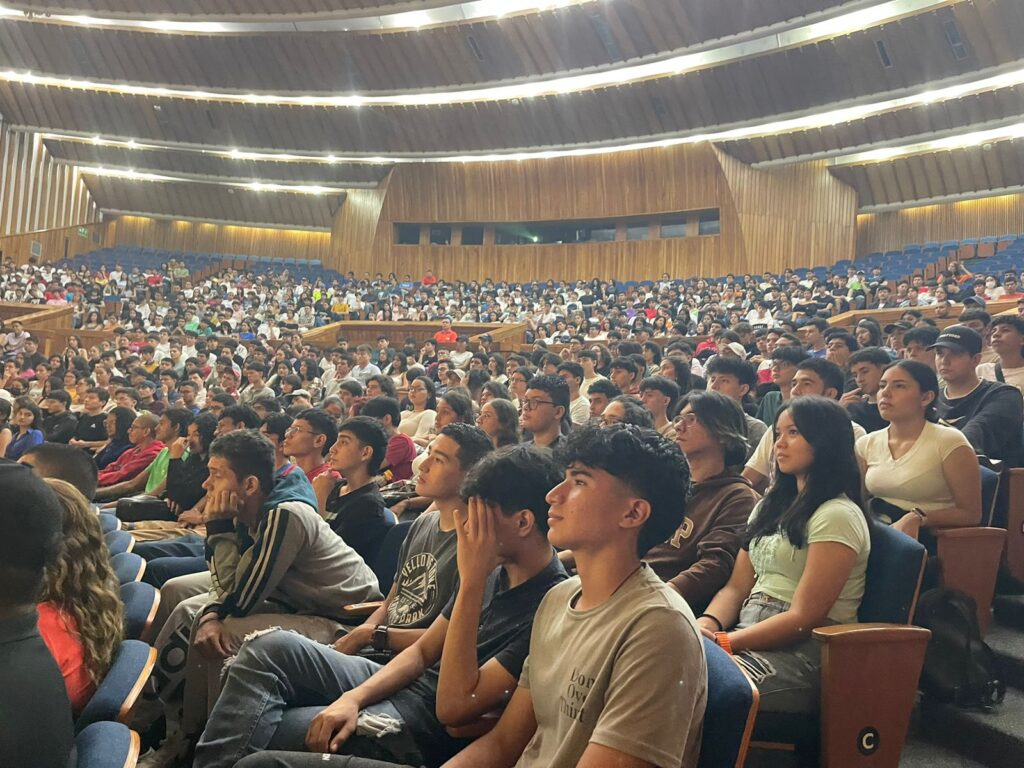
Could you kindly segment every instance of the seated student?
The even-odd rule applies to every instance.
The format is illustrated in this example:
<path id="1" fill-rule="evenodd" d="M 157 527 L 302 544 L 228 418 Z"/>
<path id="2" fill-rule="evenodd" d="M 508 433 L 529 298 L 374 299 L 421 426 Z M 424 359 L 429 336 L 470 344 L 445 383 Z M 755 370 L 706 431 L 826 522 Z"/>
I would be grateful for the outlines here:
<path id="1" fill-rule="evenodd" d="M 558 375 L 548 374 L 538 374 L 529 380 L 521 405 L 521 425 L 529 434 L 524 440 L 552 450 L 557 449 L 563 442 L 563 426 L 568 430 L 569 388 L 564 379 Z"/>
<path id="2" fill-rule="evenodd" d="M 686 456 L 693 484 L 686 503 L 686 516 L 682 524 L 668 540 L 651 548 L 643 559 L 656 574 L 682 595 L 694 611 L 702 611 L 710 600 L 727 581 L 732 571 L 745 527 L 758 496 L 739 472 L 747 453 L 743 413 L 736 401 L 719 393 L 694 391 L 684 398 L 682 410 L 676 420 L 676 443 Z"/>
<path id="3" fill-rule="evenodd" d="M 592 383 L 588 391 L 588 399 L 590 403 L 590 416 L 589 425 L 596 426 L 601 423 L 601 416 L 611 400 L 622 394 L 621 390 L 608 379 L 600 379 Z"/>
<path id="4" fill-rule="evenodd" d="M 581 388 L 584 378 L 583 368 L 578 363 L 570 362 L 560 363 L 557 369 L 557 374 L 565 380 L 569 389 L 569 413 L 572 424 L 577 425 L 585 425 L 589 419 L 589 403 Z"/>
<path id="5" fill-rule="evenodd" d="M 286 435 L 283 451 L 301 468 L 315 488 L 315 480 L 321 475 L 326 474 L 336 481 L 341 478 L 326 460 L 326 455 L 337 438 L 337 422 L 323 410 L 316 408 L 309 408 L 295 415 L 294 420 Z"/>
<path id="6" fill-rule="evenodd" d="M 527 660 L 515 691 L 496 727 L 445 764 L 451 768 L 478 768 L 517 765 L 553 766 L 696 766 L 706 697 L 707 676 L 702 643 L 689 606 L 639 560 L 655 545 L 668 539 L 684 520 L 689 479 L 688 467 L 678 448 L 653 431 L 625 424 L 603 429 L 588 428 L 569 436 L 562 456 L 568 462 L 564 481 L 549 492 L 549 541 L 556 547 L 573 550 L 579 575 L 549 591 L 536 616 Z"/>
<path id="7" fill-rule="evenodd" d="M 212 584 L 209 594 L 185 599 L 174 608 L 158 638 L 157 647 L 188 634 L 183 715 L 180 734 L 167 745 L 172 753 L 200 731 L 211 681 L 223 660 L 234 653 L 248 633 L 274 626 L 294 629 L 322 642 L 334 641 L 346 605 L 380 598 L 376 577 L 356 552 L 331 530 L 312 505 L 293 497 L 268 508 L 266 502 L 275 491 L 275 448 L 267 438 L 251 430 L 238 430 L 217 438 L 211 446 L 206 487 L 207 549 Z M 158 667 L 161 695 L 173 715 L 181 672 L 166 666 L 164 659 L 175 654 L 165 652 Z"/>
<path id="8" fill-rule="evenodd" d="M 432 444 L 416 484 L 417 494 L 430 500 L 431 506 L 413 522 L 400 551 L 395 581 L 385 602 L 359 626 L 335 644 L 336 650 L 353 654 L 370 646 L 378 654 L 403 651 L 419 639 L 439 614 L 454 592 L 457 579 L 455 517 L 467 509 L 459 493 L 468 473 L 491 449 L 490 442 L 480 429 L 463 423 L 446 426 Z"/>
<path id="9" fill-rule="evenodd" d="M 172 444 L 186 435 L 188 427 L 193 419 L 192 412 L 184 408 L 168 408 L 159 416 L 155 432 L 156 442 L 163 446 L 150 463 L 143 471 L 128 479 L 100 489 L 97 493 L 96 500 L 101 501 L 114 499 L 138 493 L 155 498 L 162 497 L 166 490 L 167 477 Z M 115 503 L 108 506 L 117 508 L 122 519 L 139 519 L 136 515 L 124 512 Z M 169 509 L 156 519 L 169 519 L 173 518 Z"/>
<path id="10" fill-rule="evenodd" d="M 614 385 L 618 387 L 623 394 L 634 395 L 639 395 L 639 383 L 642 378 L 640 366 L 629 357 L 621 356 L 613 359 L 609 367 L 609 378 Z"/>
<path id="11" fill-rule="evenodd" d="M 645 377 L 640 383 L 640 399 L 646 409 L 651 413 L 654 427 L 662 436 L 671 441 L 675 440 L 675 427 L 672 418 L 675 414 L 676 405 L 679 398 L 679 388 L 673 380 L 659 375 Z"/>
<path id="12" fill-rule="evenodd" d="M 999 356 L 999 363 L 980 363 L 976 370 L 978 377 L 984 380 L 1001 382 L 1009 384 L 1024 392 L 1024 318 L 1019 315 L 998 315 L 993 320 L 991 326 L 991 348 Z"/>
<path id="13" fill-rule="evenodd" d="M 30 398 L 23 396 L 16 399 L 12 406 L 13 417 L 11 425 L 12 429 L 12 437 L 5 452 L 5 458 L 16 462 L 26 450 L 45 441 L 41 430 L 42 422 L 42 414 L 39 408 Z"/>
<path id="14" fill-rule="evenodd" d="M 381 470 L 390 472 L 389 481 L 406 480 L 412 479 L 412 462 L 418 452 L 412 437 L 399 431 L 397 427 L 401 419 L 398 401 L 391 397 L 379 396 L 368 401 L 364 404 L 360 415 L 373 418 L 381 422 L 389 438 L 388 447 L 385 459 L 381 466 Z"/>
<path id="15" fill-rule="evenodd" d="M 102 498 L 103 489 L 131 480 L 144 473 L 156 457 L 166 446 L 156 438 L 156 429 L 160 419 L 147 411 L 136 416 L 129 432 L 129 439 L 133 446 L 104 469 L 100 470 L 98 479 L 99 489 L 97 493 Z"/>
<path id="16" fill-rule="evenodd" d="M 940 423 L 957 428 L 965 435 L 977 454 L 1004 461 L 1011 467 L 1024 466 L 1024 448 L 1021 438 L 1024 421 L 1024 402 L 1020 391 L 1008 384 L 978 379 L 976 369 L 981 360 L 982 340 L 978 333 L 963 325 L 953 325 L 944 329 L 933 346 L 936 356 L 937 373 L 945 383 L 936 402 L 936 410 Z"/>
<path id="17" fill-rule="evenodd" d="M 878 397 L 879 411 L 888 422 L 887 428 L 857 439 L 856 449 L 864 480 L 864 487 L 869 497 L 883 499 L 887 504 L 884 512 L 896 528 L 917 539 L 921 528 L 940 528 L 978 525 L 981 518 L 981 482 L 978 462 L 971 444 L 963 433 L 956 429 L 935 423 L 935 404 L 939 390 L 935 373 L 923 363 L 904 359 L 889 366 L 883 374 Z"/>
<path id="18" fill-rule="evenodd" d="M 225 407 L 217 415 L 217 428 L 215 433 L 217 437 L 239 429 L 258 429 L 262 421 L 253 409 L 249 406 L 232 404 Z"/>
<path id="19" fill-rule="evenodd" d="M 477 422 L 491 440 L 495 448 L 500 448 L 510 445 L 514 445 L 520 443 L 519 422 L 520 417 L 517 408 L 510 400 L 496 399 L 488 402 L 481 406 Z"/>
<path id="20" fill-rule="evenodd" d="M 736 400 L 745 411 L 751 393 L 757 389 L 756 372 L 753 366 L 744 360 L 716 354 L 705 367 L 708 380 L 707 390 L 717 391 Z M 749 450 L 748 459 L 752 453 L 764 435 L 769 431 L 767 425 L 745 412 Z"/>
<path id="21" fill-rule="evenodd" d="M 799 396 L 778 415 L 774 431 L 776 469 L 771 487 L 753 512 L 732 576 L 697 621 L 702 631 L 734 656 L 760 691 L 760 712 L 816 713 L 819 706 L 820 646 L 811 636 L 812 629 L 831 623 L 855 622 L 864 590 L 870 539 L 867 517 L 859 505 L 861 492 L 851 423 L 845 410 L 831 398 Z"/>
<path id="22" fill-rule="evenodd" d="M 489 454 L 474 467 L 465 484 L 470 510 L 457 516 L 460 580 L 463 587 L 420 638 L 385 666 L 338 652 L 289 633 L 275 632 L 247 642 L 228 671 L 226 682 L 196 751 L 195 768 L 230 768 L 238 758 L 269 746 L 318 752 L 340 752 L 435 766 L 464 746 L 465 740 L 450 736 L 445 727 L 462 727 L 505 705 L 526 658 L 534 612 L 548 590 L 566 576 L 546 537 L 548 506 L 544 496 L 561 477 L 550 453 L 525 444 Z M 374 739 L 357 725 L 360 713 L 384 719 L 398 730 Z"/>
<path id="23" fill-rule="evenodd" d="M 839 401 L 847 410 L 852 420 L 864 428 L 865 432 L 869 433 L 885 429 L 889 423 L 880 415 L 877 402 L 878 392 L 883 372 L 892 361 L 888 353 L 880 347 L 867 347 L 853 352 L 848 361 L 848 368 L 856 384 L 856 388 L 845 393 Z"/>
<path id="24" fill-rule="evenodd" d="M 54 492 L 29 469 L 10 462 L 0 462 L 0 497 L 19 500 L 17 504 L 0 504 L 0 575 L 0 691 L 0 765 L 40 768 L 67 768 L 73 755 L 74 741 L 71 708 L 60 669 L 40 635 L 36 607 L 46 570 L 58 561 L 61 549 L 62 510 Z"/>
<path id="25" fill-rule="evenodd" d="M 799 363 L 809 356 L 800 346 L 780 346 L 775 347 L 768 362 L 770 381 L 779 389 L 766 392 L 759 403 L 755 418 L 767 425 L 773 424 L 778 413 L 784 404 L 788 402 L 791 397 L 791 386 Z"/>
<path id="26" fill-rule="evenodd" d="M 98 448 L 94 457 L 99 470 L 105 469 L 132 447 L 129 435 L 136 416 L 135 412 L 129 408 L 116 406 L 106 414 L 105 428 L 108 439 L 104 445 Z"/>
<path id="27" fill-rule="evenodd" d="M 42 425 L 42 431 L 47 442 L 67 444 L 74 437 L 78 422 L 78 418 L 70 411 L 71 399 L 69 393 L 64 390 L 52 390 L 42 401 L 41 405 L 46 414 L 43 418 Z"/>
<path id="28" fill-rule="evenodd" d="M 905 333 L 903 339 L 903 351 L 905 359 L 915 360 L 926 365 L 934 371 L 936 366 L 934 349 L 931 348 L 940 333 L 937 327 L 926 325 L 913 328 Z"/>
<path id="29" fill-rule="evenodd" d="M 791 388 L 791 397 L 814 395 L 837 400 L 842 392 L 845 380 L 842 371 L 837 365 L 826 359 L 809 357 L 798 365 Z M 745 465 L 742 474 L 758 492 L 763 492 L 768 485 L 774 466 L 773 452 L 775 442 L 774 433 L 770 429 L 764 435 Z M 856 439 L 866 434 L 865 429 L 855 422 L 852 425 L 853 435 Z"/>
<path id="30" fill-rule="evenodd" d="M 91 697 L 109 669 L 123 636 L 123 612 L 118 582 L 112 568 L 97 515 L 80 492 L 69 483 L 57 478 L 46 481 L 58 496 L 63 512 L 63 548 L 60 558 L 46 569 L 43 587 L 38 605 L 40 633 L 61 669 L 73 713 L 77 716 Z"/>
<path id="31" fill-rule="evenodd" d="M 369 417 L 360 416 L 348 419 L 338 428 L 336 440 L 330 449 L 328 459 L 332 468 L 344 478 L 344 482 L 333 482 L 329 474 L 321 474 L 313 484 L 315 490 L 322 480 L 332 482 L 334 487 L 325 493 L 320 511 L 332 529 L 367 562 L 373 562 L 389 529 L 385 514 L 386 505 L 375 479 L 387 451 L 388 436 L 380 422 Z"/>
<path id="32" fill-rule="evenodd" d="M 105 408 L 109 399 L 109 393 L 103 388 L 90 388 L 85 391 L 82 401 L 83 410 L 79 413 L 75 433 L 68 443 L 73 446 L 94 453 L 106 445 L 108 438 L 106 427 L 107 414 Z"/>
<path id="33" fill-rule="evenodd" d="M 607 427 L 617 424 L 622 423 L 653 429 L 654 425 L 652 414 L 641 403 L 637 398 L 629 395 L 619 395 L 611 400 L 602 412 L 598 426 Z"/>

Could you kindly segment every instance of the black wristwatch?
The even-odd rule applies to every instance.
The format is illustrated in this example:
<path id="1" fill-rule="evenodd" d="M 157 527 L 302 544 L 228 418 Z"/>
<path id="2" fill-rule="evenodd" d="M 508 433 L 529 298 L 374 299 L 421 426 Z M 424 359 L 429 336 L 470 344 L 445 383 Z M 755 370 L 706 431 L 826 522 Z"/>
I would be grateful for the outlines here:
<path id="1" fill-rule="evenodd" d="M 389 650 L 388 637 L 388 625 L 384 624 L 378 624 L 373 631 L 371 643 L 374 650 L 380 652 L 384 652 Z"/>

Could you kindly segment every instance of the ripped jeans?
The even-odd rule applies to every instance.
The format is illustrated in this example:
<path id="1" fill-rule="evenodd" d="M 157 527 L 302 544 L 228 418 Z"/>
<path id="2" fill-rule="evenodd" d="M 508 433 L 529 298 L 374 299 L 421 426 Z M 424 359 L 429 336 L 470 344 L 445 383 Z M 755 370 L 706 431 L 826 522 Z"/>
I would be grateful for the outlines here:
<path id="1" fill-rule="evenodd" d="M 735 658 L 760 690 L 760 711 L 795 713 L 816 713 L 820 705 L 820 675 L 821 653 L 820 643 L 810 637 L 788 648 L 762 651 L 743 651 L 736 653 Z M 737 629 L 747 627 L 786 611 L 789 607 L 788 603 L 761 593 L 749 596 L 741 609 Z"/>

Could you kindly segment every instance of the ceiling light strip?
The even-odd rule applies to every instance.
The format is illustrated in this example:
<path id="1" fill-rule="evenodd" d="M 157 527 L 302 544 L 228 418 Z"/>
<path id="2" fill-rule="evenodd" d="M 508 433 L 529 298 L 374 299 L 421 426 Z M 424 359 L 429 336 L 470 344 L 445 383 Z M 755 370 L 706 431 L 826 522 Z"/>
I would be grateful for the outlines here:
<path id="1" fill-rule="evenodd" d="M 959 0 L 887 0 L 850 12 L 836 13 L 835 9 L 814 16 L 827 16 L 806 24 L 807 17 L 725 39 L 735 41 L 721 46 L 674 55 L 638 64 L 620 65 L 559 77 L 446 91 L 425 90 L 402 93 L 391 92 L 336 94 L 255 93 L 229 89 L 197 89 L 177 86 L 95 80 L 11 70 L 0 71 L 0 80 L 21 84 L 153 98 L 236 103 L 250 105 L 344 108 L 375 106 L 421 107 L 554 96 L 627 85 L 654 79 L 679 76 L 696 71 L 798 47 L 873 27 L 963 1 Z"/>
<path id="2" fill-rule="evenodd" d="M 356 32 L 405 32 L 442 26 L 491 21 L 511 16 L 545 12 L 593 3 L 597 0 L 475 0 L 471 2 L 447 4 L 432 8 L 403 11 L 383 11 L 375 8 L 369 15 L 364 8 L 346 13 L 333 12 L 268 15 L 241 14 L 231 17 L 218 17 L 213 14 L 156 19 L 150 14 L 131 13 L 119 15 L 51 13 L 0 6 L 0 19 L 33 23 L 53 24 L 91 29 L 105 29 L 148 33 L 217 36 L 295 33 Z"/>
<path id="3" fill-rule="evenodd" d="M 963 202 L 1015 195 L 1024 193 L 1024 185 L 981 190 L 967 193 L 958 193 L 915 200 L 909 200 L 893 203 L 865 206 L 858 209 L 858 215 L 866 215 L 945 204 Z"/>
<path id="4" fill-rule="evenodd" d="M 967 149 L 993 143 L 1024 138 L 1024 121 L 1014 124 L 990 129 L 952 135 L 898 146 L 882 147 L 836 157 L 829 161 L 829 165 L 834 167 L 857 166 L 890 161 L 911 156 Z"/>
<path id="5" fill-rule="evenodd" d="M 235 160 L 319 164 L 358 164 L 387 165 L 417 163 L 501 162 L 588 156 L 676 146 L 706 142 L 738 141 L 819 129 L 872 117 L 898 110 L 939 103 L 1024 84 L 1024 66 L 1016 69 L 1001 68 L 990 70 L 980 79 L 954 78 L 934 83 L 925 90 L 903 89 L 880 101 L 855 103 L 780 116 L 768 122 L 749 122 L 702 132 L 687 132 L 622 142 L 528 150 L 453 154 L 429 153 L 388 155 L 359 153 L 316 153 L 297 151 L 284 152 L 266 149 L 247 149 L 158 140 L 139 140 L 125 137 L 92 135 L 85 132 L 59 131 L 34 126 L 12 126 L 11 130 L 36 133 L 44 140 L 63 141 L 132 150 L 189 152 Z"/>
<path id="6" fill-rule="evenodd" d="M 133 169 L 129 168 L 82 164 L 64 159 L 56 159 L 55 163 L 76 168 L 80 173 L 96 176 L 137 181 L 164 182 L 182 182 L 206 184 L 236 188 L 259 192 L 279 192 L 315 195 L 342 194 L 354 187 L 372 188 L 378 186 L 374 183 L 362 183 L 345 186 L 269 181 L 210 176 L 195 174 Z"/>
<path id="7" fill-rule="evenodd" d="M 322 233 L 330 233 L 332 228 L 284 223 L 256 222 L 237 220 L 189 216 L 146 211 L 111 208 L 100 208 L 100 213 L 118 216 L 126 216 L 145 217 L 164 220 L 230 226 L 266 228 L 281 230 L 292 230 Z"/>

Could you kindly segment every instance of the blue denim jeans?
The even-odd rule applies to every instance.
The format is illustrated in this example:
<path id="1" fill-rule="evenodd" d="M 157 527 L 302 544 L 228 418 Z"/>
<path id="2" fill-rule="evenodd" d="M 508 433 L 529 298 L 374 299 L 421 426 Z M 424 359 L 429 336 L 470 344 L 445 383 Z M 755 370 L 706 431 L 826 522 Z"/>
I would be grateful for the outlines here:
<path id="1" fill-rule="evenodd" d="M 276 630 L 247 641 L 229 666 L 222 690 L 196 749 L 194 768 L 230 768 L 247 755 L 265 749 L 305 751 L 305 734 L 313 718 L 328 705 L 372 676 L 382 665 L 356 656 L 349 656 L 293 632 Z M 376 738 L 353 735 L 343 747 L 343 753 L 419 766 L 422 758 L 397 709 L 385 700 L 364 709 L 366 713 L 391 717 L 402 726 L 399 732 Z"/>
<path id="2" fill-rule="evenodd" d="M 810 637 L 790 647 L 764 651 L 741 651 L 734 656 L 757 686 L 760 694 L 759 711 L 795 713 L 816 713 L 820 706 L 820 644 Z M 737 628 L 747 627 L 788 610 L 789 604 L 784 601 L 759 593 L 749 597 L 741 609 Z"/>

